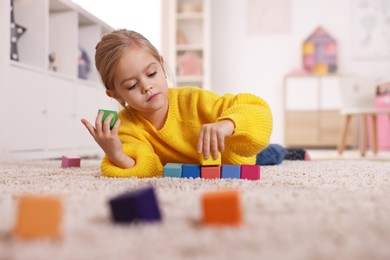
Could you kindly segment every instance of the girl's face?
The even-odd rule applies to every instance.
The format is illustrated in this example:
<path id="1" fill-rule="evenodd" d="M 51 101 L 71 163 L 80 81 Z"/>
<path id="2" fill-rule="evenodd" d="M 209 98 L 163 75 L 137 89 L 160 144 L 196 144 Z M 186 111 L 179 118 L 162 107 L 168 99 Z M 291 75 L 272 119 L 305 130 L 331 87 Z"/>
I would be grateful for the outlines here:
<path id="1" fill-rule="evenodd" d="M 148 52 L 141 48 L 133 48 L 125 52 L 125 53 L 119 62 L 114 76 L 115 92 L 108 90 L 106 94 L 115 98 L 122 104 L 127 101 L 128 106 L 138 111 L 144 116 L 153 115 L 157 113 L 165 114 L 168 108 L 167 97 L 168 88 L 165 73 L 162 67 L 162 61 L 156 59 Z"/>

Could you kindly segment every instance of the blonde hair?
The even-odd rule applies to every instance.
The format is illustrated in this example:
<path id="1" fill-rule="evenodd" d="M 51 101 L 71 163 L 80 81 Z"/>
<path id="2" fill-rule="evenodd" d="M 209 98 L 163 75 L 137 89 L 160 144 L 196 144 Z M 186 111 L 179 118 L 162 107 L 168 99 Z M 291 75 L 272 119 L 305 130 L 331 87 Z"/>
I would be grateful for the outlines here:
<path id="1" fill-rule="evenodd" d="M 115 91 L 114 81 L 115 71 L 120 59 L 125 52 L 130 48 L 138 47 L 142 48 L 146 50 L 158 61 L 159 61 L 165 73 L 165 69 L 160 55 L 157 49 L 153 46 L 149 40 L 139 33 L 134 31 L 123 29 L 119 29 L 105 35 L 101 39 L 96 46 L 95 59 L 95 65 L 100 75 L 102 81 L 106 89 L 109 90 Z"/>

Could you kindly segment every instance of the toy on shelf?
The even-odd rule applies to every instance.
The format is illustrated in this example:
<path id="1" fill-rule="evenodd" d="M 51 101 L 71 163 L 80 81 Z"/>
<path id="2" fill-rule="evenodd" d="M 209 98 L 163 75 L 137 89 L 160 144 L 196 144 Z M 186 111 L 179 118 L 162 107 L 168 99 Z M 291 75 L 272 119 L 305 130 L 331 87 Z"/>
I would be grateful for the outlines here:
<path id="1" fill-rule="evenodd" d="M 178 74 L 181 76 L 200 76 L 202 75 L 203 65 L 203 61 L 199 54 L 193 51 L 188 51 L 178 57 Z"/>
<path id="2" fill-rule="evenodd" d="M 10 8 L 11 26 L 10 28 L 11 32 L 11 51 L 10 56 L 11 60 L 18 61 L 19 61 L 19 57 L 17 45 L 19 39 L 26 31 L 28 29 L 20 25 L 15 22 L 14 5 L 14 4 L 13 0 L 11 0 L 10 4 L 11 4 Z"/>
<path id="3" fill-rule="evenodd" d="M 330 73 L 335 73 L 337 70 L 337 44 L 333 37 L 325 31 L 322 27 L 318 27 L 304 42 L 302 45 L 303 68 L 310 73 L 313 73 L 319 75 L 324 75 Z"/>

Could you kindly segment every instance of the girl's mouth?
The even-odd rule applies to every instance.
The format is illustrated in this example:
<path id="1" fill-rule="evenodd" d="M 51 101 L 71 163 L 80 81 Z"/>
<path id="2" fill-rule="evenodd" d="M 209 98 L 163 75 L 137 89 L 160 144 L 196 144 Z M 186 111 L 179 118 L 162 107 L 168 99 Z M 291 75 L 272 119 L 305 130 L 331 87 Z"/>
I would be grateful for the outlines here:
<path id="1" fill-rule="evenodd" d="M 156 93 L 152 94 L 152 95 L 148 97 L 147 102 L 148 102 L 155 99 L 156 97 L 157 99 L 157 96 L 161 93 Z"/>

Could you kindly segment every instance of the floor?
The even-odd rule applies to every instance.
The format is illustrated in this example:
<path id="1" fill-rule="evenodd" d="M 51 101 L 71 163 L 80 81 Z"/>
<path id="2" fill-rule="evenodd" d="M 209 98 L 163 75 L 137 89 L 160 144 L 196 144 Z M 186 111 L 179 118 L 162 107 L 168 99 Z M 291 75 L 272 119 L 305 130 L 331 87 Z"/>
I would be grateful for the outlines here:
<path id="1" fill-rule="evenodd" d="M 362 159 L 377 160 L 381 160 L 390 161 L 390 150 L 380 150 L 376 155 L 370 151 L 367 151 L 366 156 L 362 157 L 358 149 L 351 149 L 347 150 L 341 155 L 338 153 L 336 149 L 308 149 L 310 155 L 312 159 Z"/>

